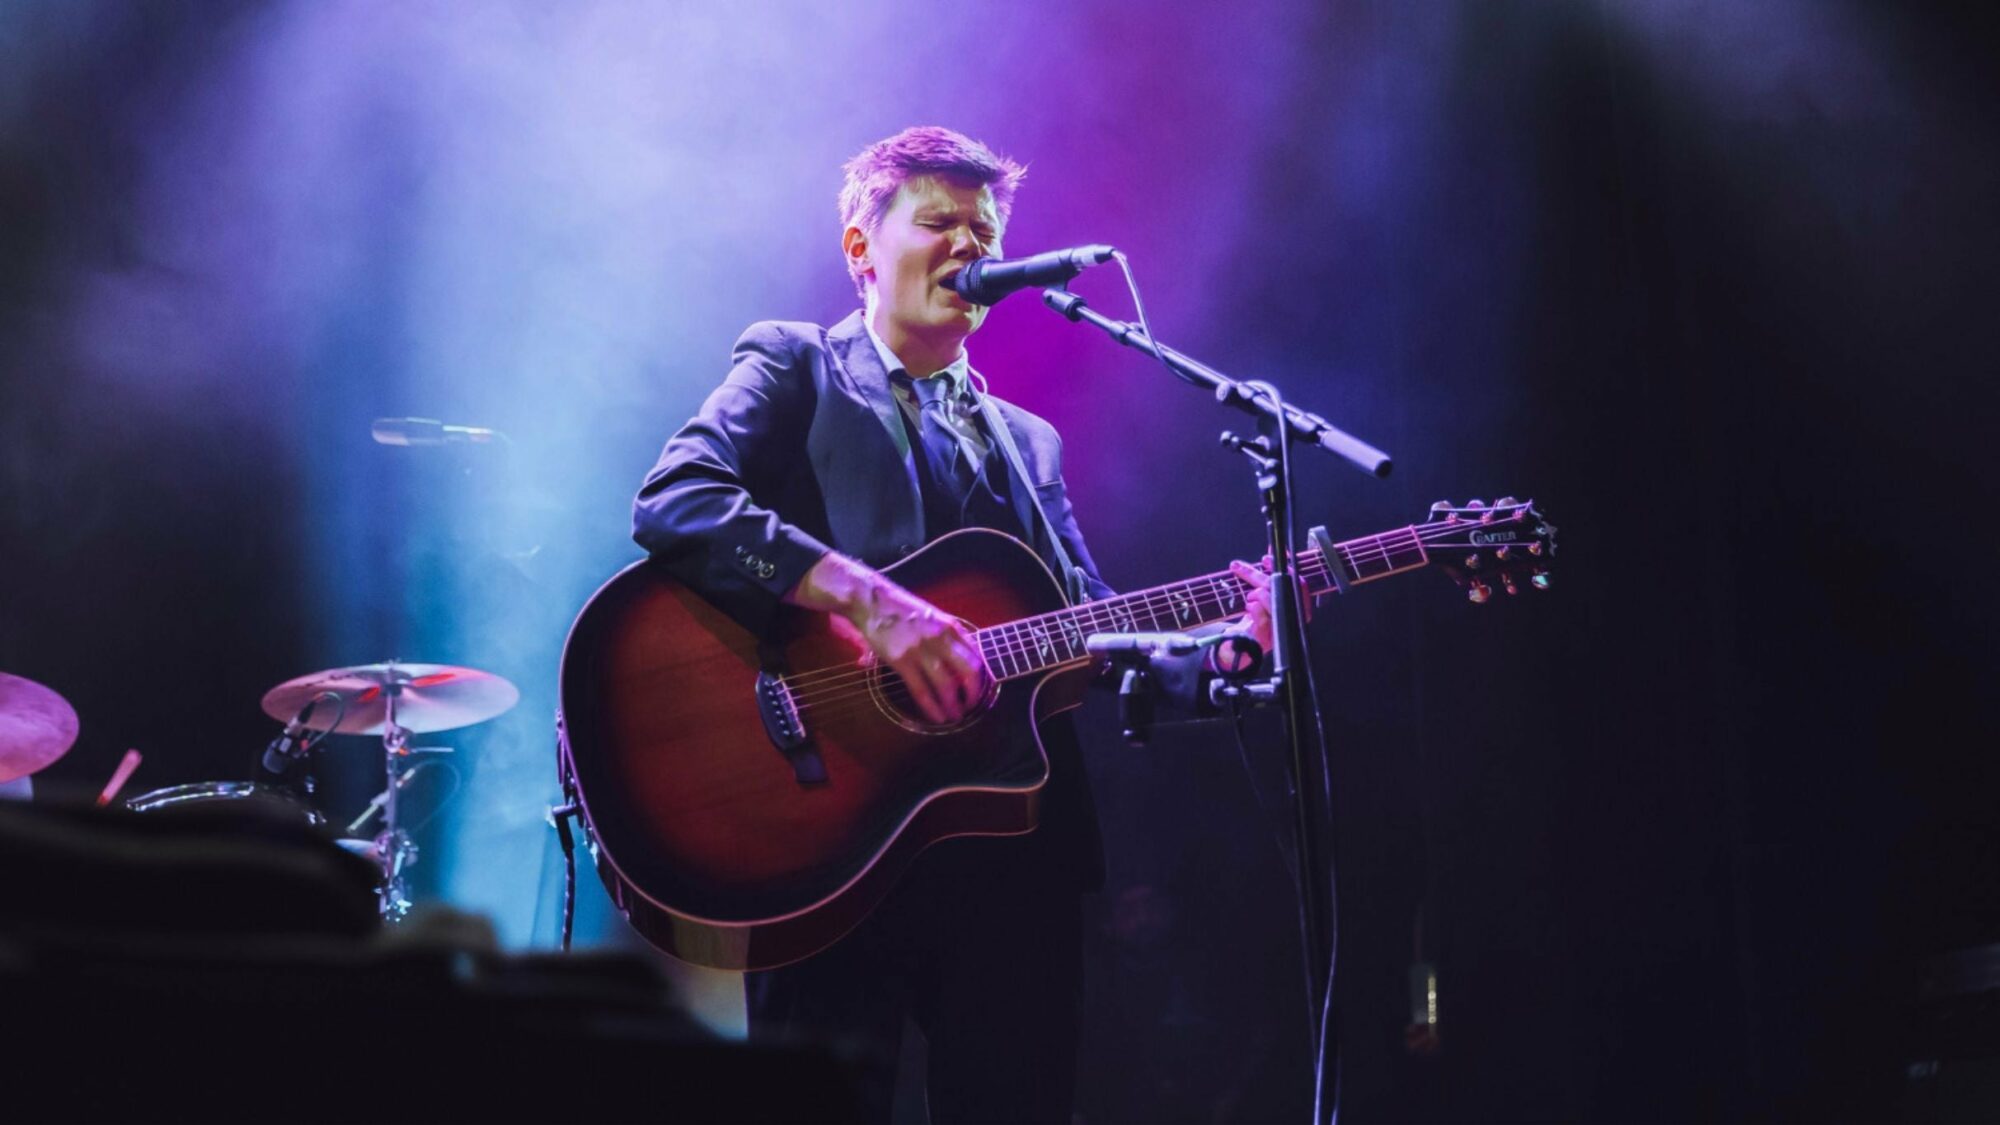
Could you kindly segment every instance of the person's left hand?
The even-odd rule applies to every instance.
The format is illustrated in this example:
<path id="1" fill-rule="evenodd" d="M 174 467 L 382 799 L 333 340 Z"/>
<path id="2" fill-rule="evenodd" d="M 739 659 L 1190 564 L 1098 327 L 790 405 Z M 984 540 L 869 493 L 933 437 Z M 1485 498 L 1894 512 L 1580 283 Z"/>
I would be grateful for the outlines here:
<path id="1" fill-rule="evenodd" d="M 1229 632 L 1246 636 L 1257 643 L 1266 654 L 1272 651 L 1274 638 L 1271 611 L 1270 575 L 1267 570 L 1240 560 L 1233 560 L 1230 565 L 1232 573 L 1250 587 L 1245 597 L 1245 612 L 1242 618 Z M 1311 620 L 1312 600 L 1306 595 L 1302 582 L 1298 595 L 1306 620 Z M 1267 567 L 1271 560 L 1266 556 L 1264 562 Z"/>

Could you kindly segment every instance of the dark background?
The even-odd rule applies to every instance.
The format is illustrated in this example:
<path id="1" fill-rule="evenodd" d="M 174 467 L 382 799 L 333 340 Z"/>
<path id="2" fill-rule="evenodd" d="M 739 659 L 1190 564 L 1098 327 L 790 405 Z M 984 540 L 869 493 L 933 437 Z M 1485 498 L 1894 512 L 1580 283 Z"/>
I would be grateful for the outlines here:
<path id="1" fill-rule="evenodd" d="M 1994 297 L 2000 197 L 1992 25 L 1977 5 L 1403 4 L 1382 1 L 1257 8 L 1284 15 L 1290 60 L 1235 134 L 1236 187 L 1179 178 L 1211 155 L 1178 145 L 1173 112 L 1202 102 L 1202 78 L 1130 69 L 1112 95 L 1155 100 L 1131 149 L 1115 150 L 1118 113 L 1065 117 L 1057 90 L 1006 145 L 1042 159 L 1033 190 L 1058 198 L 1074 153 L 1124 151 L 1117 175 L 1156 189 L 1162 212 L 1088 211 L 1134 252 L 1168 341 L 1238 374 L 1259 374 L 1399 457 L 1385 484 L 1323 459 L 1303 466 L 1300 517 L 1347 537 L 1413 522 L 1433 499 L 1530 495 L 1563 531 L 1555 591 L 1476 607 L 1435 574 L 1396 579 L 1321 606 L 1313 634 L 1338 786 L 1345 1109 L 1354 1120 L 1851 1119 L 1890 1116 L 1902 1090 L 1910 974 L 1931 953 L 2000 941 L 1994 738 Z M 559 498 L 532 563 L 467 513 L 518 500 L 522 473 L 446 453 L 391 462 L 365 436 L 370 416 L 442 412 L 459 399 L 413 391 L 397 360 L 429 327 L 409 306 L 361 285 L 306 329 L 275 315 L 248 331 L 216 310 L 264 279 L 253 269 L 185 274 L 160 244 L 154 180 L 178 105 L 225 103 L 218 61 L 252 50 L 280 9 L 226 4 L 89 6 L 87 18 L 8 4 L 0 143 L 0 668 L 59 688 L 84 718 L 77 749 L 36 780 L 41 796 L 94 791 L 128 745 L 149 751 L 135 789 L 240 776 L 273 729 L 253 704 L 270 685 L 314 669 L 397 655 L 501 671 L 530 698 L 504 729 L 458 735 L 462 771 L 511 754 L 531 806 L 554 796 L 545 716 L 563 628 L 592 585 L 626 557 L 624 504 L 660 441 L 712 380 L 739 324 L 761 315 L 841 316 L 844 281 L 826 252 L 810 300 L 766 309 L 754 287 L 620 387 L 570 386 L 611 421 L 590 439 L 623 468 Z M 1112 868 L 1093 949 L 1084 1109 L 1091 1118 L 1288 1119 L 1306 1114 L 1297 941 L 1280 853 L 1273 726 L 1252 722 L 1246 759 L 1222 727 L 1169 731 L 1145 752 L 1121 747 L 1101 702 L 1089 717 Z M 999 391 L 1053 418 L 1070 438 L 1072 491 L 1107 576 L 1127 589 L 1207 571 L 1258 541 L 1249 477 L 1211 444 L 1224 419 L 1198 397 L 1020 299 L 996 312 L 982 363 Z M 1167 9 L 1141 31 L 1110 10 L 1071 19 L 1062 52 L 1168 56 L 1205 34 L 1202 14 Z M 1407 970 L 1420 957 L 1440 969 L 1441 1053 L 1406 1054 Z M 1104 238 L 1031 213 L 1026 189 L 1010 249 Z M 824 143 L 841 154 L 936 107 L 887 106 Z M 408 143 L 394 161 L 353 171 L 382 184 L 425 175 L 426 150 Z M 394 272 L 398 219 L 386 214 L 358 274 Z M 1201 277 L 1173 272 L 1175 245 L 1225 238 Z M 365 746 L 333 780 L 344 802 L 369 793 Z M 1056 67 L 1013 38 L 978 66 Z M 1009 111 L 990 94 L 968 131 L 1004 137 Z M 1047 352 L 1055 373 L 1010 385 L 1004 366 Z M 428 893 L 461 901 L 439 862 L 424 870 Z M 521 941 L 549 943 L 545 900 Z M 1089 367 L 1117 373 L 1113 390 L 1074 381 Z"/>

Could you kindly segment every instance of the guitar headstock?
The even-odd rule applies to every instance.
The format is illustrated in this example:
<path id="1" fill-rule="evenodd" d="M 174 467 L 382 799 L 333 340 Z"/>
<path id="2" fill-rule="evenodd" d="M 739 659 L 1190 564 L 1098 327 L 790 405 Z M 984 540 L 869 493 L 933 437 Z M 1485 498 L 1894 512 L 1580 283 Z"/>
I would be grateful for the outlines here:
<path id="1" fill-rule="evenodd" d="M 1556 530 L 1530 502 L 1504 497 L 1489 505 L 1477 499 L 1458 507 L 1442 501 L 1431 506 L 1428 521 L 1416 527 L 1429 558 L 1467 590 L 1470 601 L 1483 605 L 1497 590 L 1516 595 L 1522 587 L 1548 590 L 1556 543 Z"/>

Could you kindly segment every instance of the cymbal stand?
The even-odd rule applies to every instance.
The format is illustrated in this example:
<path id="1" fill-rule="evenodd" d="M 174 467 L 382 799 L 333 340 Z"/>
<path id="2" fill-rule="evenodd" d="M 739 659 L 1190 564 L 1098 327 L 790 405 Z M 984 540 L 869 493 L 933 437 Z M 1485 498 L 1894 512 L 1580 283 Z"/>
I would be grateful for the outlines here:
<path id="1" fill-rule="evenodd" d="M 399 793 L 408 776 L 400 762 L 414 751 L 408 745 L 409 732 L 396 722 L 397 703 L 402 683 L 392 682 L 381 687 L 386 697 L 383 739 L 385 762 L 385 790 L 377 799 L 383 820 L 383 830 L 375 837 L 375 852 L 382 871 L 382 882 L 379 892 L 380 908 L 384 922 L 397 923 L 407 917 L 413 905 L 407 894 L 406 869 L 418 861 L 418 849 L 401 823 Z"/>

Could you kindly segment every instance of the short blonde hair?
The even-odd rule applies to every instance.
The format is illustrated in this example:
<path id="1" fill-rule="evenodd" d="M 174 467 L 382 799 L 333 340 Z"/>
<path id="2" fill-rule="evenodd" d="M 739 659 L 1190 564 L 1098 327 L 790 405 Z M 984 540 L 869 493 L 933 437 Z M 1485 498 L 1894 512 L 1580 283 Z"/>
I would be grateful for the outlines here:
<path id="1" fill-rule="evenodd" d="M 899 189 L 911 179 L 928 175 L 941 175 L 959 178 L 988 187 L 1003 225 L 1010 216 L 1014 196 L 1027 168 L 961 133 L 938 126 L 916 126 L 869 145 L 844 164 L 845 180 L 838 200 L 842 229 L 854 226 L 873 236 Z M 865 294 L 865 283 L 851 258 L 847 266 L 858 292 Z"/>

